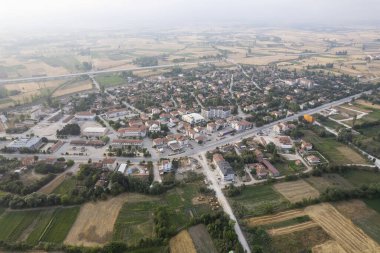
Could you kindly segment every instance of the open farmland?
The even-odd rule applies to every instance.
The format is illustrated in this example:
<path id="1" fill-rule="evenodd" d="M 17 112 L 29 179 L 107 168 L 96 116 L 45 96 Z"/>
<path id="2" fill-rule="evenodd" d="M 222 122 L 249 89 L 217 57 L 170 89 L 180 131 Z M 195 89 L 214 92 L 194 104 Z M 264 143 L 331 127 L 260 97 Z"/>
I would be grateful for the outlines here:
<path id="1" fill-rule="evenodd" d="M 330 173 L 325 173 L 320 177 L 316 177 L 312 176 L 308 178 L 305 179 L 307 182 L 321 193 L 325 191 L 326 191 L 327 188 L 333 188 L 348 189 L 352 189 L 353 187 L 351 183 L 349 182 L 344 178 L 338 174 Z"/>
<path id="2" fill-rule="evenodd" d="M 52 95 L 53 97 L 57 97 L 67 95 L 76 93 L 84 91 L 91 90 L 93 87 L 91 80 L 84 80 L 82 81 L 74 82 L 64 86 L 63 87 L 56 90 Z"/>
<path id="3" fill-rule="evenodd" d="M 377 171 L 357 170 L 350 170 L 340 175 L 344 178 L 351 184 L 355 186 L 358 186 L 379 183 L 380 179 L 380 173 Z"/>
<path id="4" fill-rule="evenodd" d="M 123 194 L 105 201 L 92 202 L 84 204 L 81 208 L 77 218 L 65 240 L 65 244 L 74 245 L 97 246 L 105 243 L 111 240 L 113 228 L 120 210 L 125 201 L 128 201 L 129 195 L 127 194 Z"/>
<path id="5" fill-rule="evenodd" d="M 319 225 L 313 221 L 309 221 L 302 223 L 288 226 L 284 227 L 270 229 L 268 232 L 270 235 L 275 236 L 287 234 L 292 233 L 294 233 L 298 231 L 302 231 L 309 228 L 317 227 Z"/>
<path id="6" fill-rule="evenodd" d="M 272 185 L 268 185 L 246 186 L 240 195 L 233 197 L 228 198 L 233 206 L 235 202 L 247 209 L 248 213 L 247 214 L 253 215 L 257 216 L 265 213 L 268 206 L 273 207 L 274 211 L 280 211 L 285 209 L 289 206 L 289 201 L 284 198 L 280 193 L 273 189 Z"/>
<path id="7" fill-rule="evenodd" d="M 187 230 L 183 230 L 177 235 L 171 239 L 169 244 L 170 246 L 170 252 L 173 253 L 181 252 L 186 253 L 197 253 L 195 246 L 189 233 Z"/>
<path id="8" fill-rule="evenodd" d="M 342 214 L 348 218 L 353 221 L 353 223 L 362 229 L 366 233 L 370 236 L 378 243 L 380 243 L 380 214 L 374 210 L 368 207 L 363 201 L 359 200 L 354 200 L 350 201 L 346 201 L 334 203 L 335 208 Z"/>
<path id="9" fill-rule="evenodd" d="M 277 214 L 264 216 L 255 217 L 246 219 L 245 221 L 248 226 L 261 226 L 273 223 L 277 223 L 285 221 L 299 217 L 303 216 L 306 214 L 301 210 L 292 210 L 288 211 L 285 211 Z"/>
<path id="10" fill-rule="evenodd" d="M 0 218 L 0 241 L 13 242 L 19 240 L 23 233 L 28 227 L 32 225 L 33 221 L 37 218 L 41 211 L 13 211 L 11 212 L 7 212 L 3 214 Z"/>
<path id="11" fill-rule="evenodd" d="M 305 209 L 305 212 L 327 232 L 333 239 L 337 241 L 347 253 L 367 252 L 371 252 L 375 253 L 379 251 L 378 244 L 374 241 L 360 229 L 355 226 L 352 222 L 341 214 L 330 204 L 325 203 L 322 204 L 310 206 Z"/>
<path id="12" fill-rule="evenodd" d="M 346 251 L 335 241 L 331 240 L 316 246 L 312 248 L 312 253 L 346 253 Z"/>
<path id="13" fill-rule="evenodd" d="M 192 239 L 196 249 L 197 253 L 216 253 L 218 252 L 209 233 L 208 232 L 206 226 L 202 224 L 198 224 L 200 225 L 193 226 L 188 229 L 190 235 Z"/>
<path id="14" fill-rule="evenodd" d="M 285 182 L 279 183 L 274 185 L 273 187 L 287 199 L 292 203 L 300 202 L 304 199 L 311 199 L 318 198 L 319 196 L 319 192 L 303 180 L 296 180 L 298 181 Z"/>

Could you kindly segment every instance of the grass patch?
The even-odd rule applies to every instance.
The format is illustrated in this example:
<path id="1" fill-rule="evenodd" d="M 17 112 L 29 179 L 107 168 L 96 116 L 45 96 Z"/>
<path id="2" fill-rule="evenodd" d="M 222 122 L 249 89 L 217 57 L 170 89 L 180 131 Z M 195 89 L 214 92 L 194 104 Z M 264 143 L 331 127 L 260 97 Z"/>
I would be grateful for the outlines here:
<path id="1" fill-rule="evenodd" d="M 292 175 L 300 172 L 306 169 L 304 165 L 304 164 L 297 165 L 296 162 L 297 161 L 292 161 L 286 160 L 284 159 L 283 161 L 272 164 L 277 168 L 281 175 Z"/>
<path id="2" fill-rule="evenodd" d="M 68 177 L 70 178 L 66 178 L 57 188 L 56 187 L 52 193 L 56 194 L 60 194 L 62 195 L 69 194 L 74 188 L 75 190 L 76 184 L 76 179 L 73 177 Z"/>
<path id="3" fill-rule="evenodd" d="M 231 202 L 237 202 L 246 208 L 248 212 L 247 214 L 254 215 L 262 215 L 266 213 L 266 208 L 268 205 L 272 206 L 275 211 L 280 211 L 285 209 L 288 207 L 289 203 L 282 195 L 273 189 L 272 185 L 268 184 L 267 185 L 247 186 L 245 188 L 240 195 L 233 197 L 229 198 Z"/>
<path id="4" fill-rule="evenodd" d="M 378 199 L 365 199 L 364 201 L 368 207 L 369 207 L 376 211 L 380 214 L 380 198 L 376 198 Z"/>
<path id="5" fill-rule="evenodd" d="M 41 237 L 41 241 L 47 242 L 58 243 L 62 243 L 65 239 L 72 226 L 75 221 L 81 207 L 77 206 L 76 207 L 66 208 L 61 208 L 57 209 L 52 220 L 48 226 L 42 238 Z"/>
<path id="6" fill-rule="evenodd" d="M 104 87 L 111 86 L 115 86 L 120 85 L 126 83 L 126 82 L 121 76 L 116 74 L 111 74 L 113 75 L 97 75 L 95 78 L 98 83 L 102 86 L 106 86 Z"/>
<path id="7" fill-rule="evenodd" d="M 341 174 L 341 175 L 354 186 L 359 186 L 363 185 L 374 184 L 380 182 L 380 173 L 378 172 L 362 170 L 351 170 Z"/>

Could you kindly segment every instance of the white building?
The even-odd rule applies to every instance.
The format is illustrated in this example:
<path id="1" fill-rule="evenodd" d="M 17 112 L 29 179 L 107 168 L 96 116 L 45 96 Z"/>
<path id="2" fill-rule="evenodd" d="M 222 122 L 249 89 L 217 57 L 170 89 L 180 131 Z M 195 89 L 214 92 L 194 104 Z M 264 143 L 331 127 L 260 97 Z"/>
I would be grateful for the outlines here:
<path id="1" fill-rule="evenodd" d="M 201 114 L 204 118 L 210 119 L 219 118 L 228 118 L 231 114 L 231 110 L 227 107 L 211 107 L 206 109 L 202 107 Z"/>
<path id="2" fill-rule="evenodd" d="M 82 131 L 82 135 L 84 136 L 93 137 L 98 137 L 105 136 L 107 134 L 108 130 L 107 128 L 101 127 L 87 127 Z"/>
<path id="3" fill-rule="evenodd" d="M 95 120 L 96 115 L 95 113 L 87 112 L 77 112 L 75 115 L 75 119 L 78 120 Z"/>
<path id="4" fill-rule="evenodd" d="M 128 115 L 129 112 L 125 109 L 113 109 L 115 110 L 111 110 L 106 113 L 106 117 L 109 119 L 112 118 L 119 117 L 123 116 Z"/>
<path id="5" fill-rule="evenodd" d="M 118 169 L 118 173 L 119 172 L 123 174 L 125 174 L 126 171 L 128 167 L 128 165 L 124 163 L 122 165 L 121 163 Z"/>
<path id="6" fill-rule="evenodd" d="M 33 137 L 31 138 L 23 138 L 17 139 L 11 142 L 7 147 L 8 148 L 14 150 L 18 150 L 24 148 L 30 149 L 33 150 L 38 150 L 43 144 L 42 139 L 38 137 Z"/>
<path id="7" fill-rule="evenodd" d="M 193 124 L 197 124 L 205 121 L 205 118 L 201 115 L 197 113 L 189 113 L 191 114 L 187 114 L 182 116 L 182 120 L 188 123 Z"/>
<path id="8" fill-rule="evenodd" d="M 141 127 L 136 127 L 120 128 L 118 131 L 118 135 L 121 137 L 142 137 L 142 138 L 146 136 L 146 127 L 144 126 L 139 126 Z"/>
<path id="9" fill-rule="evenodd" d="M 166 159 L 164 160 L 162 160 L 159 166 L 159 171 L 166 172 L 171 172 L 173 168 L 172 167 L 172 162 L 171 164 L 170 160 Z"/>
<path id="10" fill-rule="evenodd" d="M 217 169 L 221 177 L 225 181 L 234 181 L 235 174 L 231 166 L 228 162 L 224 160 L 223 156 L 220 154 L 214 154 L 213 157 L 213 162 Z"/>

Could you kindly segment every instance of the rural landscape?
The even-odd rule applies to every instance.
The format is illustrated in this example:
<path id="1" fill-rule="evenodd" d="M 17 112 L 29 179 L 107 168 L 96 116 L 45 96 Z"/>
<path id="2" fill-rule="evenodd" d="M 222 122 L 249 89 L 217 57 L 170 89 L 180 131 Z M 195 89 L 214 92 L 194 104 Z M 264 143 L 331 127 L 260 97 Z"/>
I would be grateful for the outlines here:
<path id="1" fill-rule="evenodd" d="M 380 8 L 372 0 L 305 3 L 299 0 L 269 1 L 262 3 L 239 0 L 234 4 L 221 0 L 181 2 L 177 0 L 107 1 L 68 0 L 63 2 L 17 0 L 4 4 L 0 13 L 0 252 L 133 253 L 380 253 L 380 87 Z"/>

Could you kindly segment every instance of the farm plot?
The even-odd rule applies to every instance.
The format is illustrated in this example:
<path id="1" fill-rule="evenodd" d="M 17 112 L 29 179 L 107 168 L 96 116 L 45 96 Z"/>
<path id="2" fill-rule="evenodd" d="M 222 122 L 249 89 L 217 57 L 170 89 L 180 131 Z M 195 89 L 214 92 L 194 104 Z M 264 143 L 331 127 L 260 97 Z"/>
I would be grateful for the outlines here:
<path id="1" fill-rule="evenodd" d="M 296 180 L 298 181 L 285 182 L 276 184 L 275 183 L 273 187 L 287 199 L 292 203 L 300 202 L 304 199 L 311 199 L 318 198 L 319 196 L 319 192 L 303 180 Z"/>
<path id="2" fill-rule="evenodd" d="M 183 230 L 177 235 L 171 239 L 169 244 L 170 246 L 170 252 L 173 253 L 181 252 L 182 253 L 197 253 L 195 246 L 189 233 L 187 230 Z"/>
<path id="3" fill-rule="evenodd" d="M 289 206 L 289 201 L 285 199 L 282 195 L 273 189 L 272 185 L 260 185 L 256 186 L 247 186 L 240 195 L 233 197 L 229 198 L 233 206 L 235 202 L 241 205 L 247 209 L 247 214 L 249 214 L 257 216 L 262 215 L 266 212 L 266 208 L 269 206 L 273 207 L 274 211 L 281 211 L 285 209 Z"/>
<path id="4" fill-rule="evenodd" d="M 322 204 L 310 206 L 305 209 L 305 212 L 327 232 L 333 239 L 337 241 L 347 253 L 368 252 L 378 252 L 378 244 L 365 234 L 362 230 L 358 228 L 348 219 L 341 214 L 330 204 L 325 203 Z"/>
<path id="5" fill-rule="evenodd" d="M 197 253 L 216 253 L 218 252 L 214 244 L 210 235 L 207 230 L 207 229 L 204 224 L 200 224 L 189 228 L 188 230 L 195 246 Z"/>
<path id="6" fill-rule="evenodd" d="M 335 241 L 331 240 L 316 246 L 312 248 L 312 253 L 346 253 L 346 251 Z"/>
<path id="7" fill-rule="evenodd" d="M 0 219 L 0 241 L 4 241 L 13 242 L 17 241 L 28 227 L 32 225 L 33 221 L 40 215 L 40 211 L 13 211 L 11 212 L 7 212 L 2 215 Z"/>
<path id="8" fill-rule="evenodd" d="M 80 92 L 88 90 L 91 90 L 93 87 L 91 80 L 82 80 L 84 81 L 80 81 L 72 83 L 61 88 L 59 88 L 53 93 L 53 97 L 57 97 L 66 95 Z"/>
<path id="9" fill-rule="evenodd" d="M 294 225 L 283 227 L 271 229 L 267 232 L 271 235 L 274 236 L 278 235 L 282 235 L 304 230 L 309 228 L 316 227 L 319 225 L 313 221 L 309 221 L 307 222 L 306 222 Z"/>
<path id="10" fill-rule="evenodd" d="M 325 191 L 326 191 L 327 188 L 332 188 L 332 187 L 336 188 L 345 189 L 351 189 L 353 188 L 352 184 L 345 179 L 341 176 L 337 174 L 331 173 L 327 173 L 329 174 L 324 174 L 320 177 L 313 177 L 313 176 L 306 179 L 305 179 L 307 182 L 321 193 Z"/>
<path id="11" fill-rule="evenodd" d="M 379 172 L 363 170 L 351 170 L 342 174 L 342 178 L 343 177 L 351 184 L 355 186 L 358 186 L 372 184 L 378 183 L 380 180 L 380 174 Z"/>
<path id="12" fill-rule="evenodd" d="M 301 210 L 291 210 L 289 211 L 285 211 L 274 215 L 270 215 L 257 217 L 249 218 L 245 220 L 246 224 L 251 227 L 256 226 L 260 226 L 269 224 L 273 223 L 277 223 L 292 219 L 303 216 L 306 214 Z"/>
<path id="13" fill-rule="evenodd" d="M 116 219 L 123 204 L 128 198 L 126 194 L 123 194 L 105 201 L 102 201 L 87 203 L 82 206 L 76 220 L 64 242 L 66 244 L 73 245 L 96 246 L 106 243 L 112 238 L 112 232 Z"/>
<path id="14" fill-rule="evenodd" d="M 337 210 L 345 216 L 353 221 L 355 225 L 359 227 L 366 233 L 370 236 L 378 243 L 380 243 L 380 214 L 374 210 L 370 208 L 368 208 L 364 202 L 360 200 L 353 200 L 351 201 L 347 201 L 335 203 L 334 205 Z"/>

